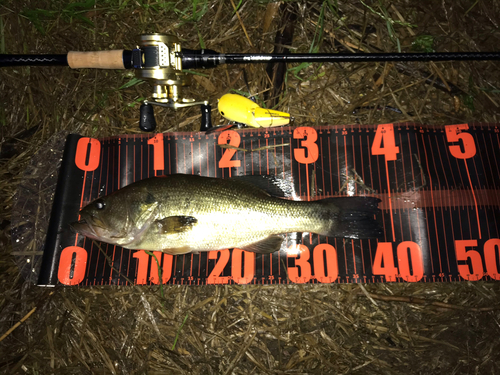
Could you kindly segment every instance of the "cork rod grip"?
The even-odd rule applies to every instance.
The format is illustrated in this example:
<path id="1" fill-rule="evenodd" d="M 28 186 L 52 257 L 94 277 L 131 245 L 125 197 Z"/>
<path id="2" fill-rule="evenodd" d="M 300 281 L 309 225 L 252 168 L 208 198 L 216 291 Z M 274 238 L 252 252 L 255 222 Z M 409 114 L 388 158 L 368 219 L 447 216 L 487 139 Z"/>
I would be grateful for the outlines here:
<path id="1" fill-rule="evenodd" d="M 68 65 L 73 69 L 88 68 L 111 69 L 125 69 L 123 61 L 123 50 L 112 50 L 108 51 L 77 52 L 73 51 L 68 52 L 67 57 Z"/>

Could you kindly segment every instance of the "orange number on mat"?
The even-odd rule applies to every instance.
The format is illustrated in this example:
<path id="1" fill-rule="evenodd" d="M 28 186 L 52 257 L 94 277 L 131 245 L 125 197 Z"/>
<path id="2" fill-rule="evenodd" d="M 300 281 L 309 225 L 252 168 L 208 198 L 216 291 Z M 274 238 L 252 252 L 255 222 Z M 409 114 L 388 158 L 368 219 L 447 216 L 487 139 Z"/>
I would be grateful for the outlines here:
<path id="1" fill-rule="evenodd" d="M 373 266 L 372 271 L 374 275 L 383 275 L 386 281 L 396 281 L 397 277 L 400 277 L 404 280 L 410 282 L 415 282 L 420 281 L 424 274 L 424 270 L 422 254 L 420 246 L 416 243 L 411 241 L 404 241 L 397 245 L 397 251 L 398 267 L 395 266 L 393 252 L 393 246 L 392 242 L 382 242 L 378 243 Z"/>
<path id="2" fill-rule="evenodd" d="M 149 255 L 143 250 L 139 250 L 141 251 L 134 251 L 133 256 L 133 257 L 137 259 L 137 272 L 135 284 L 138 285 L 143 285 L 147 283 L 147 275 L 148 269 Z"/>
<path id="3" fill-rule="evenodd" d="M 318 159 L 319 155 L 319 151 L 318 147 L 316 143 L 318 137 L 317 132 L 314 128 L 308 127 L 299 127 L 294 129 L 293 134 L 293 139 L 303 139 L 300 143 L 300 147 L 304 148 L 294 148 L 294 157 L 296 161 L 302 164 L 309 164 L 314 162 Z M 306 154 L 306 149 L 307 151 L 307 157 Z"/>
<path id="4" fill-rule="evenodd" d="M 153 158 L 154 162 L 153 164 L 153 168 L 155 171 L 160 170 L 164 170 L 164 139 L 163 134 L 159 133 L 154 136 L 154 137 L 149 139 L 147 143 L 153 146 Z"/>
<path id="5" fill-rule="evenodd" d="M 481 256 L 476 250 L 466 250 L 467 247 L 477 247 L 477 240 L 455 240 L 455 249 L 457 261 L 465 261 L 469 260 L 471 262 L 467 264 L 458 264 L 459 273 L 462 278 L 466 280 L 472 281 L 476 281 L 481 279 L 483 275 L 483 268 Z"/>
<path id="6" fill-rule="evenodd" d="M 371 150 L 372 155 L 384 155 L 387 161 L 392 161 L 397 160 L 397 155 L 400 151 L 399 147 L 395 143 L 395 137 L 393 124 L 382 124 L 377 126 L 376 134 L 375 135 Z"/>
<path id="7" fill-rule="evenodd" d="M 319 244 L 314 248 L 313 255 L 313 261 L 315 273 L 315 277 L 319 282 L 324 283 L 331 283 L 335 281 L 338 277 L 338 270 L 337 251 L 331 244 Z M 326 260 L 326 274 L 325 271 L 325 264 L 324 257 Z"/>
<path id="8" fill-rule="evenodd" d="M 221 133 L 218 138 L 218 145 L 227 145 L 229 141 L 229 145 L 235 147 L 239 147 L 241 139 L 239 134 L 236 131 L 228 130 Z M 242 162 L 239 160 L 231 160 L 237 150 L 229 148 L 223 152 L 223 154 L 219 162 L 219 168 L 223 168 L 240 167 Z"/>
<path id="9" fill-rule="evenodd" d="M 98 140 L 93 138 L 84 137 L 79 139 L 76 150 L 75 157 L 75 165 L 80 169 L 84 171 L 91 171 L 95 170 L 98 166 L 100 161 L 100 156 L 101 144 Z"/>
<path id="10" fill-rule="evenodd" d="M 448 142 L 457 142 L 461 139 L 464 152 L 459 145 L 449 145 L 449 150 L 452 155 L 456 158 L 461 159 L 466 159 L 475 156 L 476 152 L 476 148 L 473 136 L 469 133 L 465 132 L 462 132 L 462 130 L 468 130 L 469 128 L 468 124 L 460 124 L 456 125 L 449 125 L 445 126 L 445 131 L 446 137 Z"/>
<path id="11" fill-rule="evenodd" d="M 420 246 L 416 243 L 411 241 L 404 241 L 398 245 L 397 250 L 399 272 L 402 278 L 407 281 L 411 282 L 415 282 L 419 281 L 423 277 L 424 271 L 422 254 Z M 413 272 L 410 271 L 410 260 L 411 258 L 411 264 Z M 410 250 L 410 258 L 408 256 L 408 250 Z"/>
<path id="12" fill-rule="evenodd" d="M 62 284 L 69 285 L 75 285 L 80 283 L 83 279 L 85 275 L 88 254 L 84 248 L 76 246 L 68 246 L 61 252 L 58 269 L 58 279 Z"/>
<path id="13" fill-rule="evenodd" d="M 244 251 L 240 249 L 234 249 L 232 253 L 232 276 L 234 281 L 239 284 L 247 284 L 251 282 L 255 275 L 255 253 L 251 252 Z M 243 276 L 242 273 L 242 266 L 243 268 Z"/>
<path id="14" fill-rule="evenodd" d="M 143 250 L 135 251 L 132 256 L 138 260 L 137 267 L 136 285 L 143 285 L 147 284 L 148 265 L 151 256 Z M 162 285 L 170 280 L 172 273 L 173 256 L 157 251 L 153 253 L 162 267 Z M 149 281 L 154 284 L 159 284 L 159 275 L 158 264 L 152 256 L 150 268 L 150 274 Z M 163 263 L 162 260 L 162 254 L 163 256 Z"/>
<path id="15" fill-rule="evenodd" d="M 496 280 L 500 280 L 500 271 L 498 268 L 497 257 L 500 257 L 500 239 L 489 239 L 484 245 L 484 255 L 486 267 L 487 272 L 489 277 Z"/>
<path id="16" fill-rule="evenodd" d="M 206 280 L 207 284 L 227 284 L 229 279 L 228 277 L 220 276 L 228 262 L 230 254 L 228 249 L 223 249 L 225 250 L 211 251 L 208 252 L 208 258 L 216 260 L 216 263 L 214 268 Z M 219 260 L 217 261 L 218 256 L 219 252 L 221 256 Z"/>
<path id="17" fill-rule="evenodd" d="M 169 281 L 172 273 L 173 255 L 163 253 L 159 251 L 155 251 L 157 252 L 153 252 L 161 266 L 162 273 L 162 285 Z M 153 256 L 151 260 L 150 275 L 150 279 L 151 283 L 155 284 L 159 284 L 159 275 L 158 264 Z"/>
<path id="18" fill-rule="evenodd" d="M 311 266 L 309 262 L 310 253 L 308 247 L 304 245 L 298 245 L 290 247 L 289 251 L 287 254 L 288 257 L 296 258 L 294 267 L 288 267 L 288 271 L 289 277 L 292 282 L 299 283 L 307 283 L 311 278 Z M 300 268 L 301 275 L 299 278 L 299 269 Z"/>
<path id="19" fill-rule="evenodd" d="M 395 281 L 398 273 L 398 269 L 394 266 L 393 248 L 391 242 L 379 242 L 377 247 L 373 265 L 372 269 L 373 275 L 384 275 L 386 281 Z"/>

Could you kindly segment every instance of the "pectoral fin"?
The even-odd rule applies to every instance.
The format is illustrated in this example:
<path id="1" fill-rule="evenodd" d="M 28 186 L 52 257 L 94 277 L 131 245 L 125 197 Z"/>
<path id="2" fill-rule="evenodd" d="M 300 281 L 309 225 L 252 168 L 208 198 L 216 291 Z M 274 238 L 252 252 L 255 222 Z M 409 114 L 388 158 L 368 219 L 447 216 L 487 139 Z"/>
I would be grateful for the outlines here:
<path id="1" fill-rule="evenodd" d="M 197 223 L 197 218 L 190 216 L 171 216 L 160 220 L 154 221 L 157 226 L 160 234 L 172 234 L 184 232 L 190 230 L 193 225 Z"/>
<path id="2" fill-rule="evenodd" d="M 243 250 L 256 253 L 265 254 L 272 253 L 280 250 L 283 239 L 280 235 L 272 235 L 262 240 L 240 248 Z"/>

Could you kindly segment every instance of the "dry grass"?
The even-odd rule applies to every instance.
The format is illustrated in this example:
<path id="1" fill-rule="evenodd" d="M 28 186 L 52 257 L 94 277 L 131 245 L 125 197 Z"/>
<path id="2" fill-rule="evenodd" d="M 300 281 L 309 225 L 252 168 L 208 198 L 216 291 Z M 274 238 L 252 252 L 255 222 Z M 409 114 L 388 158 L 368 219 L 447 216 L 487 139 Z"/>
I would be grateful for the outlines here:
<path id="1" fill-rule="evenodd" d="M 113 373 L 156 374 L 307 374 L 491 374 L 500 373 L 500 314 L 498 310 L 500 283 L 336 285 L 169 287 L 161 298 L 158 288 L 128 287 L 41 289 L 22 279 L 11 252 L 10 231 L 14 193 L 32 157 L 54 133 L 69 131 L 98 137 L 138 131 L 138 102 L 151 94 L 147 84 L 118 89 L 131 79 L 131 72 L 115 71 L 70 70 L 65 68 L 43 67 L 0 69 L 1 166 L 0 171 L 0 336 L 31 312 L 31 316 L 0 342 L 0 370 L 6 373 L 51 374 Z M 140 32 L 176 33 L 187 48 L 207 47 L 223 52 L 272 52 L 279 19 L 278 9 L 263 2 L 242 2 L 236 16 L 231 1 L 212 0 L 184 3 L 115 0 L 74 3 L 44 0 L 6 1 L 0 3 L 0 53 L 64 53 L 70 50 L 89 50 L 133 47 Z M 292 112 L 300 125 L 403 122 L 410 121 L 432 124 L 499 121 L 499 87 L 498 62 L 453 62 L 445 63 L 355 64 L 312 65 L 289 71 L 285 88 L 276 109 Z M 324 2 L 297 3 L 293 51 L 306 52 L 316 47 L 321 51 L 393 51 L 432 48 L 437 51 L 498 51 L 500 8 L 496 2 L 466 1 L 338 1 Z M 242 73 L 245 68 L 251 93 L 262 96 L 269 87 L 264 65 L 247 66 L 223 66 L 196 76 L 184 96 L 214 101 L 230 89 L 248 91 Z M 199 125 L 198 108 L 176 111 L 156 110 L 160 131 L 195 130 Z M 213 124 L 222 122 L 214 110 Z"/>

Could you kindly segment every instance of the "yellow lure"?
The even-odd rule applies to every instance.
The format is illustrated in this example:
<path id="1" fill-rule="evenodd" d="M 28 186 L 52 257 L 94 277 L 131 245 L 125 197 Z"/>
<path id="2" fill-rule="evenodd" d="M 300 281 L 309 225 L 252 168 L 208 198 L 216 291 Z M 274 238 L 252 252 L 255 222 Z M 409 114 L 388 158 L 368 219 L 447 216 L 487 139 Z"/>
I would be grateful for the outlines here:
<path id="1" fill-rule="evenodd" d="M 264 127 L 283 126 L 290 123 L 291 117 L 288 113 L 262 108 L 257 104 L 251 100 L 241 95 L 235 94 L 225 94 L 219 99 L 218 106 L 219 113 L 228 120 L 244 124 L 253 127 Z"/>

